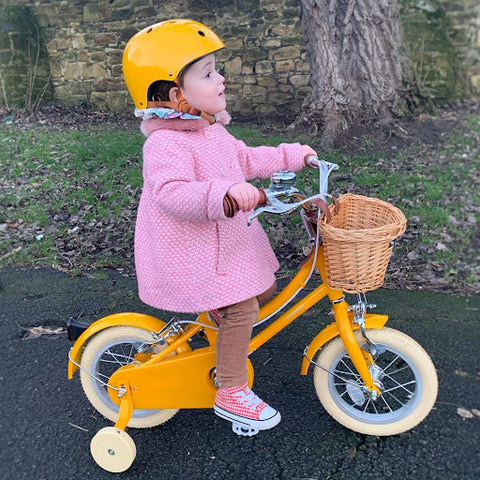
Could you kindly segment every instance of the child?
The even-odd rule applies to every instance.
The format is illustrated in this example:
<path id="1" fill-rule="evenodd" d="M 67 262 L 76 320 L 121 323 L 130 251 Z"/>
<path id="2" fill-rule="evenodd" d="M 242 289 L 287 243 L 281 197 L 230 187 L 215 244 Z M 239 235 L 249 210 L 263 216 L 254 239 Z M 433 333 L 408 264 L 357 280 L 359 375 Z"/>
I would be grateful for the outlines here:
<path id="1" fill-rule="evenodd" d="M 275 272 L 279 266 L 265 233 L 257 220 L 247 227 L 247 218 L 260 199 L 259 191 L 246 181 L 257 177 L 264 178 L 281 169 L 300 170 L 306 157 L 316 153 L 310 147 L 297 144 L 282 144 L 278 147 L 249 147 L 229 134 L 223 125 L 229 122 L 226 106 L 224 79 L 215 69 L 215 52 L 225 46 L 215 33 L 202 24 L 189 20 L 170 20 L 153 25 L 136 34 L 127 44 L 123 59 L 124 76 L 136 107 L 136 115 L 143 118 L 141 129 L 147 138 L 143 148 L 144 164 L 143 169 L 144 185 L 139 205 L 135 235 L 135 257 L 140 299 L 157 308 L 179 312 L 211 311 L 218 324 L 216 375 L 219 387 L 214 408 L 216 414 L 253 432 L 274 427 L 280 420 L 280 413 L 261 400 L 247 387 L 247 354 L 253 324 L 257 321 L 260 304 L 269 299 L 275 292 Z M 232 198 L 240 210 L 232 218 L 223 205 L 232 205 Z"/>

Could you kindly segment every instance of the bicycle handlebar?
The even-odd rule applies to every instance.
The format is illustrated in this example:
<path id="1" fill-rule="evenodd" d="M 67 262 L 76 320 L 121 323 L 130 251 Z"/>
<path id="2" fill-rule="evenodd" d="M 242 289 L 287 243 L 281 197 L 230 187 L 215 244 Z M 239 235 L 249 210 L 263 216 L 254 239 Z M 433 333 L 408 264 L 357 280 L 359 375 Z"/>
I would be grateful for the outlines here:
<path id="1" fill-rule="evenodd" d="M 231 195 L 227 193 L 224 198 L 223 201 L 224 212 L 227 218 L 231 218 L 240 210 L 236 201 Z M 259 188 L 260 198 L 256 206 L 256 207 L 260 207 L 268 205 L 268 200 L 266 191 L 262 188 Z"/>
<path id="2" fill-rule="evenodd" d="M 287 188 L 286 190 L 274 191 L 267 189 L 259 188 L 260 198 L 257 206 L 261 207 L 250 216 L 248 221 L 249 225 L 253 219 L 261 213 L 265 211 L 278 214 L 294 210 L 299 206 L 316 199 L 320 199 L 324 200 L 328 194 L 328 177 L 331 172 L 340 168 L 337 164 L 331 163 L 324 160 L 320 160 L 315 156 L 308 156 L 305 160 L 306 165 L 319 170 L 320 177 L 319 182 L 319 192 L 318 194 L 303 200 L 288 204 L 282 202 L 276 197 L 288 196 L 294 193 L 298 193 L 298 190 L 293 187 Z M 238 206 L 235 200 L 230 194 L 225 195 L 223 203 L 225 215 L 229 218 L 233 217 L 239 210 Z"/>
<path id="3" fill-rule="evenodd" d="M 319 169 L 320 167 L 320 161 L 317 156 L 310 155 L 306 157 L 305 161 L 305 165 L 314 168 Z"/>

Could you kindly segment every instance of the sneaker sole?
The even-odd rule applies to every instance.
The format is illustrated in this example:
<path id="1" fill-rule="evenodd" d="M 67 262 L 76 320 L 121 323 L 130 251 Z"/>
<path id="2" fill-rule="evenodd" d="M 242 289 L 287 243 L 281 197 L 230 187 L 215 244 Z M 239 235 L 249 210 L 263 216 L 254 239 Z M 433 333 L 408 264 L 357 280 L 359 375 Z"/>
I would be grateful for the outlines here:
<path id="1" fill-rule="evenodd" d="M 241 416 L 225 410 L 221 408 L 214 404 L 214 411 L 216 415 L 220 417 L 229 421 L 238 423 L 244 425 L 247 427 L 254 428 L 260 430 L 265 430 L 270 429 L 274 427 L 280 422 L 281 418 L 280 412 L 277 411 L 273 416 L 267 419 L 263 420 L 256 420 Z"/>

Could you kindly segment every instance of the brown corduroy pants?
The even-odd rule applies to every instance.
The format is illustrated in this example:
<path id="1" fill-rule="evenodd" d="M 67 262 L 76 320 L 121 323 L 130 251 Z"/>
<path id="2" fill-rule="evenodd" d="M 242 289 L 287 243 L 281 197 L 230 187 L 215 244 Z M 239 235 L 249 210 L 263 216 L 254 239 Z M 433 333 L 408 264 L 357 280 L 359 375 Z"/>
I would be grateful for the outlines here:
<path id="1" fill-rule="evenodd" d="M 269 289 L 260 295 L 238 303 L 219 309 L 218 311 L 222 317 L 219 326 L 217 337 L 216 355 L 217 361 L 216 374 L 219 387 L 229 387 L 238 386 L 246 383 L 248 379 L 247 372 L 247 367 L 248 347 L 251 336 L 253 325 L 258 319 L 260 305 L 264 303 L 274 296 L 276 289 L 276 282 Z"/>

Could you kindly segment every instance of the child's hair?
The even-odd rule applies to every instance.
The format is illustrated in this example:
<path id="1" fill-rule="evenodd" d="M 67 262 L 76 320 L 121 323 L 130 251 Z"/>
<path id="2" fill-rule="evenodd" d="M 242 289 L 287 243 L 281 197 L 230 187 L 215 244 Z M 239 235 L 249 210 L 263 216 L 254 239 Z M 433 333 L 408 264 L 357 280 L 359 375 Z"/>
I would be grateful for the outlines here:
<path id="1" fill-rule="evenodd" d="M 176 80 L 175 81 L 163 80 L 159 80 L 152 83 L 149 87 L 147 91 L 147 101 L 169 101 L 169 93 L 172 88 L 177 87 L 183 87 L 184 79 L 186 73 L 190 67 L 204 56 L 201 56 L 184 66 L 180 71 Z"/>
<path id="2" fill-rule="evenodd" d="M 158 80 L 160 81 L 153 82 L 148 89 L 147 94 L 147 101 L 169 101 L 169 93 L 171 89 L 179 86 L 175 82 L 163 80 Z"/>
<path id="3" fill-rule="evenodd" d="M 169 93 L 172 88 L 177 87 L 183 87 L 183 83 L 184 77 L 188 69 L 203 56 L 198 59 L 196 59 L 185 66 L 181 70 L 178 75 L 177 79 L 175 81 L 163 80 L 159 80 L 152 83 L 149 87 L 147 91 L 147 101 L 169 101 Z"/>

